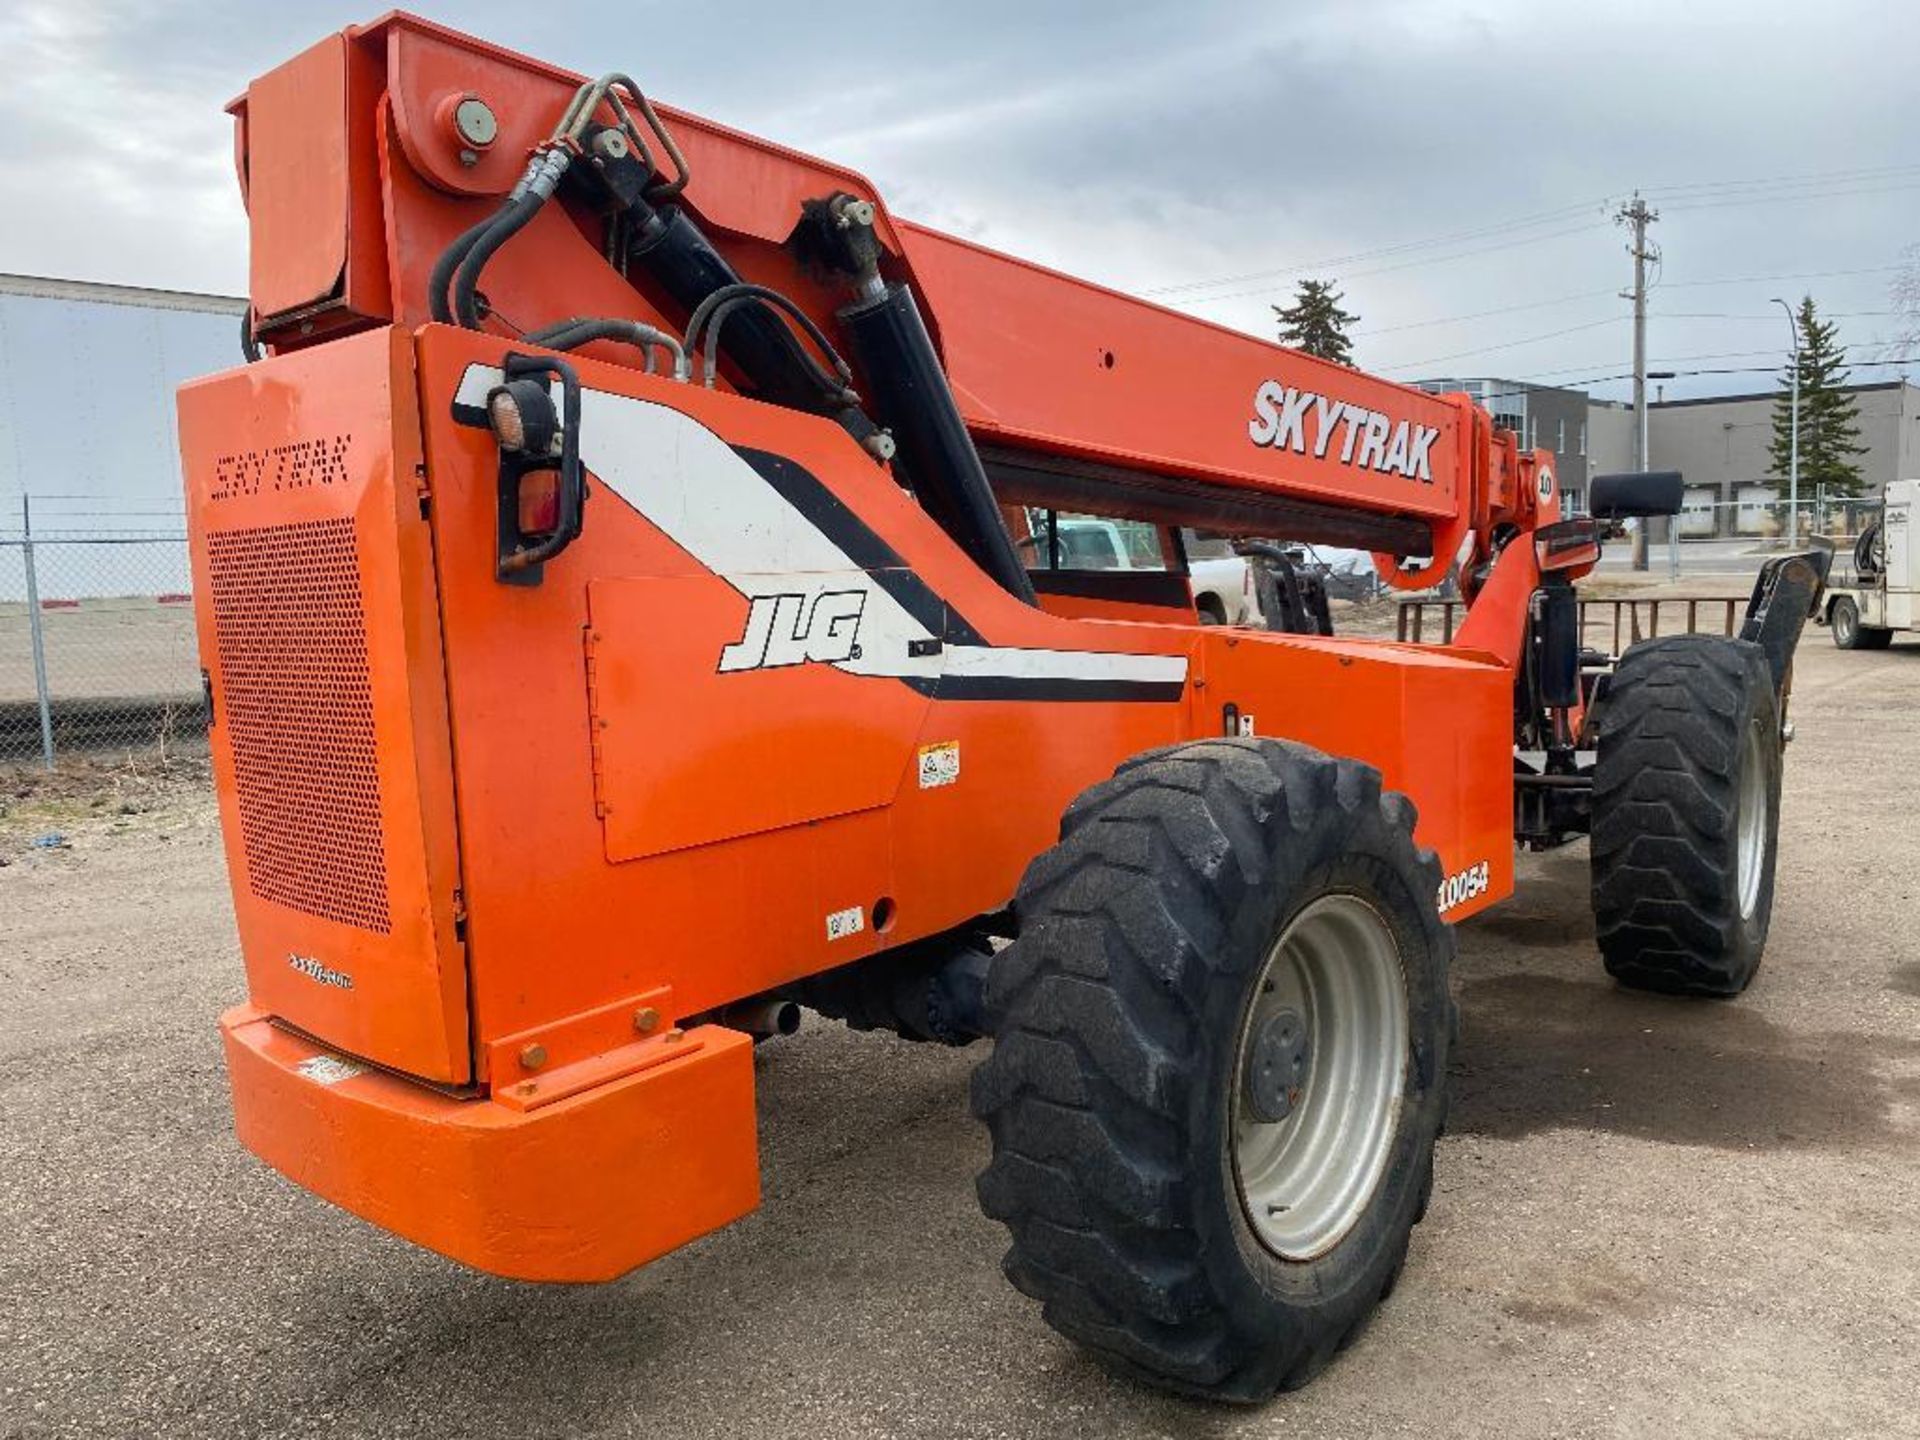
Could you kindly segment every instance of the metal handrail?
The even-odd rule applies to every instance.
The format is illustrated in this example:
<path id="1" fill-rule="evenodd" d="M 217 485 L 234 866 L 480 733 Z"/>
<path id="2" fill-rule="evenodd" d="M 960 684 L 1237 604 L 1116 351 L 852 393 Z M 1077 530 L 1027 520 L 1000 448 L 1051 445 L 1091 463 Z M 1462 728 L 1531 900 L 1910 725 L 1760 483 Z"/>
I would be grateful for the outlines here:
<path id="1" fill-rule="evenodd" d="M 1628 645 L 1662 634 L 1662 607 L 1671 618 L 1664 633 L 1705 633 L 1732 636 L 1738 633 L 1745 596 L 1624 596 L 1620 597 L 1582 597 L 1579 601 L 1580 644 L 1585 647 L 1593 623 L 1592 612 L 1610 613 L 1610 653 L 1617 658 Z M 1465 611 L 1465 602 L 1457 599 L 1412 599 L 1399 601 L 1395 639 L 1402 643 L 1451 645 L 1456 631 L 1456 613 Z M 1437 642 L 1427 639 L 1426 613 L 1434 608 L 1441 611 L 1441 637 Z M 1717 629 L 1701 630 L 1703 609 L 1720 622 Z M 1685 626 L 1676 626 L 1682 608 L 1685 615 Z M 1604 634 L 1608 623 L 1603 617 L 1600 621 Z"/>

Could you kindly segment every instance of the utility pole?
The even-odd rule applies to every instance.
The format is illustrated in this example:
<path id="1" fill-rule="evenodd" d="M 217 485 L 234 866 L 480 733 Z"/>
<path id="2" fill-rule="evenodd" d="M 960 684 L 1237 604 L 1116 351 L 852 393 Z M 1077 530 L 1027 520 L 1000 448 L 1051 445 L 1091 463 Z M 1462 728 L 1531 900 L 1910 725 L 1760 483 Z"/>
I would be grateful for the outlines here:
<path id="1" fill-rule="evenodd" d="M 1650 249 L 1647 239 L 1647 226 L 1659 217 L 1635 191 L 1631 201 L 1616 213 L 1615 222 L 1630 226 L 1632 241 L 1629 252 L 1634 259 L 1634 280 L 1631 292 L 1624 292 L 1633 302 L 1633 394 L 1635 441 L 1634 448 L 1635 470 L 1648 470 L 1648 415 L 1646 399 L 1647 368 L 1646 359 L 1646 263 L 1651 258 L 1657 258 L 1657 250 Z M 1648 521 L 1644 516 L 1635 529 L 1632 547 L 1632 570 L 1648 570 Z"/>

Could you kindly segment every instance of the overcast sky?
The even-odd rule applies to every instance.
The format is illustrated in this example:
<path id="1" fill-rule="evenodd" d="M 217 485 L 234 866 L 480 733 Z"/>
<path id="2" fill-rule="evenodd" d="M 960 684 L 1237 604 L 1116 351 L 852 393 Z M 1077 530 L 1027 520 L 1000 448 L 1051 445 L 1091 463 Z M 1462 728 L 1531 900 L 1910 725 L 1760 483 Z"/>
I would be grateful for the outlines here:
<path id="1" fill-rule="evenodd" d="M 1620 374 L 1630 363 L 1624 235 L 1608 218 L 1636 186 L 1662 211 L 1654 235 L 1664 252 L 1649 343 L 1655 367 L 1682 371 L 1776 364 L 1787 326 L 1769 296 L 1811 293 L 1840 323 L 1856 361 L 1895 355 L 1889 290 L 1904 249 L 1920 241 L 1920 113 L 1915 105 L 1920 4 L 1754 0 L 1479 0 L 1201 0 L 1090 4 L 1002 0 L 825 8 L 815 3 L 481 2 L 423 6 L 432 17 L 581 71 L 629 70 L 658 98 L 864 171 L 902 214 L 1262 335 L 1301 272 L 1344 284 L 1363 366 L 1399 378 L 1486 374 L 1570 382 Z M 9 0 L 0 17 L 9 80 L 0 95 L 1 270 L 238 294 L 246 283 L 245 236 L 222 105 L 250 79 L 324 34 L 375 13 L 345 4 Z M 1761 373 L 1683 377 L 1669 394 L 1768 388 Z"/>

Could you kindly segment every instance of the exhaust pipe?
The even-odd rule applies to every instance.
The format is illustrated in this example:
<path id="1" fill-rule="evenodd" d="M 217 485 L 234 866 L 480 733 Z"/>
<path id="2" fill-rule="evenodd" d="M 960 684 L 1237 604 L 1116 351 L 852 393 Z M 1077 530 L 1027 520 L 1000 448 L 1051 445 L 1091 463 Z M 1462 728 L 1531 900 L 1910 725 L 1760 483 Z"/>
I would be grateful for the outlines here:
<path id="1" fill-rule="evenodd" d="M 801 1007 L 793 1001 L 779 998 L 754 998 L 724 1007 L 716 1013 L 715 1020 L 721 1025 L 753 1035 L 758 1040 L 796 1033 L 801 1021 Z"/>

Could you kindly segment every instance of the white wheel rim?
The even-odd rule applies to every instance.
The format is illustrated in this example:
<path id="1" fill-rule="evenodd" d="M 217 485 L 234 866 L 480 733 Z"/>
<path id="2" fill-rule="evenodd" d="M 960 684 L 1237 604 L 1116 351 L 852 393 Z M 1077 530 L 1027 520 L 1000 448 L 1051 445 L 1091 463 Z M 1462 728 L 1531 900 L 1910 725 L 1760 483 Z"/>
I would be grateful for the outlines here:
<path id="1" fill-rule="evenodd" d="M 1392 929 L 1372 905 L 1352 894 L 1329 894 L 1312 902 L 1287 926 L 1265 961 L 1236 1048 L 1229 1123 L 1236 1185 L 1246 1219 L 1265 1248 L 1286 1261 L 1308 1261 L 1334 1247 L 1353 1227 L 1370 1202 L 1389 1161 L 1404 1089 L 1409 1023 L 1402 962 Z M 1274 1122 L 1260 1118 L 1246 1082 L 1250 1045 L 1273 1025 L 1291 1027 L 1295 1016 L 1306 1037 L 1303 1079 L 1285 1117 Z"/>
<path id="2" fill-rule="evenodd" d="M 1768 742 L 1762 724 L 1749 725 L 1743 746 L 1736 824 L 1737 869 L 1736 874 L 1740 914 L 1743 920 L 1753 916 L 1758 905 L 1768 846 L 1767 826 L 1769 803 L 1765 746 Z"/>

